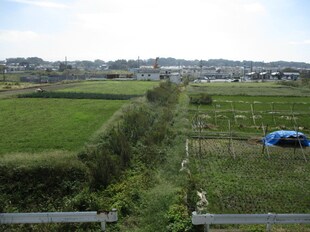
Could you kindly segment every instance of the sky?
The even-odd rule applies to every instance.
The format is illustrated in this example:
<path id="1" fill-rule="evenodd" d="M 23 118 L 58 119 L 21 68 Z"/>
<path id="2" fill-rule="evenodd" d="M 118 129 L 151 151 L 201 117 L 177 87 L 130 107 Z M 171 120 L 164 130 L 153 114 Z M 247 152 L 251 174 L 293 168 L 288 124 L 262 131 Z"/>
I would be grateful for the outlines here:
<path id="1" fill-rule="evenodd" d="M 39 57 L 47 61 L 70 60 L 91 60 L 100 59 L 106 61 L 120 59 L 146 59 L 158 57 L 170 57 L 189 60 L 200 59 L 206 60 L 211 59 L 248 60 L 269 62 L 282 60 L 287 61 L 310 62 L 310 0 L 304 0 L 0 0 L 0 60 L 18 57 Z"/>

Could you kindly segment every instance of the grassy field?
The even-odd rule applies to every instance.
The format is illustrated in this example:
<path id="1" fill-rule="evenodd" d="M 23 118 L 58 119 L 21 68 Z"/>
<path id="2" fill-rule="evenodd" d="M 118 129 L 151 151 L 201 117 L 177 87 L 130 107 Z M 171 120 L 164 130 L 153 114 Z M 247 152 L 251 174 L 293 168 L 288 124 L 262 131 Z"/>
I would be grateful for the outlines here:
<path id="1" fill-rule="evenodd" d="M 47 150 L 62 150 L 75 151 L 83 147 L 93 133 L 101 127 L 103 123 L 107 121 L 126 101 L 89 100 L 51 99 L 6 99 L 0 101 L 0 119 L 1 117 L 0 126 L 0 154 L 15 152 L 39 152 Z"/>
<path id="2" fill-rule="evenodd" d="M 280 85 L 276 82 L 264 82 L 262 83 L 211 83 L 195 84 L 191 84 L 188 89 L 189 93 L 205 92 L 213 96 L 216 95 L 233 95 L 262 96 L 271 96 L 275 97 L 284 96 L 310 96 L 310 88 L 300 88 L 289 86 Z"/>
<path id="3" fill-rule="evenodd" d="M 26 152 L 30 153 L 39 152 L 50 150 L 59 150 L 76 151 L 82 148 L 83 146 L 98 129 L 124 104 L 129 101 L 120 100 L 76 99 L 37 99 L 14 98 L 0 100 L 0 138 L 0 154 L 16 152 Z M 158 85 L 158 82 L 115 81 L 94 81 L 90 82 L 82 82 L 74 84 L 74 86 L 60 91 L 70 92 L 111 94 L 143 94 L 154 86 Z"/>
<path id="4" fill-rule="evenodd" d="M 141 95 L 145 93 L 147 89 L 150 89 L 159 84 L 159 82 L 143 81 L 90 81 L 86 82 L 82 82 L 75 86 L 75 87 L 63 89 L 58 91 L 67 92 L 80 92 L 95 93 L 116 94 L 122 94 L 126 95 L 135 94 L 141 94 Z"/>

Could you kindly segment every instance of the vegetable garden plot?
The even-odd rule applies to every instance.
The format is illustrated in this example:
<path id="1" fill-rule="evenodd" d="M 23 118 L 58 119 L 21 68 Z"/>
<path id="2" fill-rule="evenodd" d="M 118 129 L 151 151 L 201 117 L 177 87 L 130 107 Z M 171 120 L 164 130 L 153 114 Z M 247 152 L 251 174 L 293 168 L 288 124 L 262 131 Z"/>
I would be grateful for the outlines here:
<path id="1" fill-rule="evenodd" d="M 265 213 L 269 212 L 278 213 L 310 213 L 310 180 L 309 176 L 310 166 L 310 162 L 305 162 L 301 153 L 293 148 L 269 147 L 269 156 L 266 154 L 262 155 L 262 145 L 251 141 L 232 141 L 232 146 L 230 148 L 228 140 L 210 139 L 192 139 L 189 144 L 190 163 L 191 178 L 197 181 L 196 186 L 206 191 L 209 204 L 206 211 L 210 213 Z M 309 148 L 303 150 L 309 159 L 310 151 Z M 232 154 L 232 147 L 235 155 Z"/>
<path id="2" fill-rule="evenodd" d="M 295 103 L 289 102 L 265 102 L 233 101 L 214 101 L 212 105 L 197 107 L 191 106 L 190 111 L 192 116 L 193 130 L 196 131 L 198 127 L 201 133 L 207 130 L 218 131 L 227 131 L 228 121 L 231 121 L 231 127 L 233 131 L 261 133 L 261 125 L 269 125 L 269 130 L 279 130 L 283 129 L 300 130 L 306 133 L 310 133 L 310 122 L 309 118 L 310 114 L 310 104 L 306 102 L 299 102 Z"/>

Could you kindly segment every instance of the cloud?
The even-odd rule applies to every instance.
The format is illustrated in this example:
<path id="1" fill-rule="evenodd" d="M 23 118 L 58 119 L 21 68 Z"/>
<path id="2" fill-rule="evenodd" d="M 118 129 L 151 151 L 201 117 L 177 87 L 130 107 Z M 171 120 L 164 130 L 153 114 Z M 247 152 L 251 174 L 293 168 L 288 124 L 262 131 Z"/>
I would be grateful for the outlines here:
<path id="1" fill-rule="evenodd" d="M 310 39 L 305 39 L 307 40 L 299 41 L 290 41 L 289 44 L 292 45 L 310 45 Z"/>
<path id="2" fill-rule="evenodd" d="M 27 31 L 9 30 L 0 30 L 0 41 L 5 42 L 9 42 L 11 43 L 20 42 L 32 40 L 35 40 L 39 38 L 39 35 L 36 33 L 32 31 Z"/>
<path id="3" fill-rule="evenodd" d="M 52 1 L 48 1 L 44 0 L 45 1 L 31 0 L 10 0 L 8 1 L 19 3 L 35 6 L 49 8 L 55 8 L 62 9 L 67 8 L 67 5 L 61 3 L 57 3 Z"/>
<path id="4" fill-rule="evenodd" d="M 258 2 L 254 2 L 252 3 L 244 4 L 243 6 L 243 10 L 244 10 L 249 13 L 265 13 L 266 11 L 265 7 L 260 3 Z"/>

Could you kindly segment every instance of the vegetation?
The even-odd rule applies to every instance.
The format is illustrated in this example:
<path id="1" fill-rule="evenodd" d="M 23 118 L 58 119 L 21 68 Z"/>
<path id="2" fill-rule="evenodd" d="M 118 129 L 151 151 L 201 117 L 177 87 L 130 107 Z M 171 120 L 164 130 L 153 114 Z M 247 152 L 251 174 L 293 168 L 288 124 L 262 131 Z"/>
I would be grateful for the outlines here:
<path id="1" fill-rule="evenodd" d="M 157 96 L 161 99 L 169 99 L 169 102 L 158 101 L 146 102 L 138 100 L 131 105 L 124 108 L 121 119 L 92 142 L 76 157 L 73 152 L 70 156 L 64 154 L 63 161 L 58 161 L 53 165 L 53 158 L 48 162 L 44 163 L 43 153 L 34 156 L 23 153 L 14 155 L 13 153 L 2 155 L 3 159 L 2 165 L 6 173 L 1 173 L 3 188 L 11 190 L 1 192 L 0 197 L 5 203 L 1 210 L 8 212 L 21 211 L 26 207 L 30 211 L 45 211 L 64 210 L 69 211 L 110 209 L 114 207 L 118 209 L 120 219 L 118 223 L 110 228 L 113 231 L 133 230 L 154 231 L 160 222 L 160 230 L 165 231 L 166 228 L 171 228 L 167 231 L 187 231 L 191 227 L 190 220 L 185 204 L 179 200 L 183 195 L 178 193 L 180 189 L 175 182 L 179 165 L 175 161 L 176 157 L 168 147 L 173 144 L 177 134 L 171 127 L 174 123 L 174 110 L 177 103 L 179 91 L 175 85 L 162 83 L 159 88 L 155 88 L 151 94 Z M 76 229 L 81 230 L 95 230 L 100 228 L 95 224 L 74 224 L 72 225 L 48 225 L 14 226 L 4 227 L 19 230 L 25 230 L 30 229 L 34 231 L 51 230 L 59 231 Z M 48 193 L 48 188 L 42 179 L 54 178 L 49 187 L 55 187 L 56 191 L 62 191 L 61 197 L 52 204 L 52 199 L 57 197 L 53 192 Z M 29 101 L 39 100 L 35 103 L 45 101 L 61 101 L 62 105 L 66 101 L 82 102 L 87 100 L 45 99 L 11 99 L 6 101 Z M 22 178 L 9 188 L 12 175 L 18 171 L 21 175 L 30 176 L 25 183 Z M 165 181 L 162 175 L 157 172 L 163 166 L 175 175 Z M 44 156 L 47 157 L 61 158 L 52 151 Z M 19 192 L 12 202 L 10 194 L 13 191 Z M 153 220 L 153 215 L 155 208 L 158 216 L 158 221 Z M 41 197 L 30 193 L 29 188 L 33 191 L 37 190 Z M 174 165 L 174 171 L 166 166 L 167 162 Z M 27 201 L 22 200 L 27 194 L 31 194 Z M 38 177 L 43 170 L 47 176 Z M 30 161 L 22 163 L 27 156 Z M 26 192 L 17 190 L 21 186 Z M 74 171 L 69 175 L 66 170 Z M 170 206 L 170 202 L 174 202 L 174 207 Z M 65 190 L 68 186 L 72 191 Z M 176 211 L 182 207 L 182 212 Z M 161 218 L 166 218 L 163 224 Z M 140 214 L 144 211 L 148 215 Z M 51 173 L 57 174 L 52 177 Z M 35 105 L 33 101 L 31 105 Z"/>
<path id="2" fill-rule="evenodd" d="M 37 92 L 25 94 L 18 95 L 19 98 L 53 98 L 74 99 L 95 99 L 116 100 L 128 100 L 135 97 L 142 96 L 140 95 L 133 95 L 113 94 L 92 93 L 87 93 L 67 92 L 49 92 L 43 91 L 45 92 Z"/>
<path id="3" fill-rule="evenodd" d="M 268 212 L 285 213 L 310 213 L 308 205 L 310 193 L 310 182 L 307 176 L 310 169 L 310 165 L 306 163 L 300 148 L 294 153 L 294 148 L 273 147 L 269 148 L 269 153 L 262 154 L 262 144 L 244 141 L 234 141 L 231 148 L 228 139 L 209 139 L 203 141 L 199 150 L 199 140 L 192 140 L 191 147 L 192 159 L 197 159 L 192 161 L 193 169 L 192 175 L 197 175 L 197 179 L 201 188 L 207 190 L 207 198 L 209 202 L 208 208 L 208 212 L 217 213 L 264 213 Z M 306 157 L 309 157 L 310 151 L 305 149 Z M 231 151 L 234 150 L 235 158 Z"/>
<path id="4" fill-rule="evenodd" d="M 95 93 L 114 94 L 135 95 L 142 95 L 149 89 L 153 88 L 153 87 L 158 85 L 158 82 L 144 81 L 139 82 L 135 81 L 90 81 L 86 82 L 82 82 L 78 85 L 74 87 L 61 90 L 58 91 L 61 92 L 72 92 Z"/>
<path id="5" fill-rule="evenodd" d="M 15 152 L 38 152 L 52 150 L 61 150 L 76 151 L 82 148 L 86 141 L 91 137 L 94 132 L 100 128 L 102 124 L 108 120 L 126 101 L 112 100 L 114 101 L 100 100 L 92 100 L 84 99 L 80 100 L 72 99 L 23 99 L 6 99 L 0 100 L 0 118 L 2 119 L 0 122 L 0 154 Z"/>
<path id="6" fill-rule="evenodd" d="M 306 90 L 302 95 L 297 95 L 300 88 L 262 83 L 245 84 L 237 83 L 190 85 L 187 92 L 182 92 L 183 87 L 177 86 L 169 82 L 162 82 L 158 85 L 152 82 L 85 82 L 75 88 L 57 92 L 65 95 L 73 92 L 100 94 L 142 94 L 140 88 L 153 85 L 154 89 L 146 91 L 145 98 L 136 98 L 121 109 L 116 117 L 99 130 L 100 126 L 126 101 L 114 101 L 83 99 L 6 99 L 0 101 L 0 117 L 5 119 L 0 126 L 5 131 L 13 130 L 16 136 L 5 139 L 6 135 L 0 135 L 5 144 L 23 138 L 44 142 L 49 140 L 43 133 L 34 133 L 38 137 L 31 137 L 30 125 L 40 128 L 45 126 L 45 131 L 51 131 L 48 137 L 53 136 L 53 130 L 60 124 L 63 131 L 58 130 L 52 140 L 60 144 L 70 135 L 70 130 L 74 131 L 75 145 L 56 148 L 51 144 L 43 149 L 26 150 L 29 145 L 16 150 L 8 146 L 2 151 L 0 165 L 0 180 L 3 184 L 0 188 L 1 211 L 9 212 L 28 211 L 66 211 L 109 210 L 117 207 L 119 218 L 117 224 L 109 225 L 109 231 L 127 231 L 131 232 L 166 231 L 171 232 L 202 231 L 201 227 L 192 226 L 190 219 L 192 211 L 215 213 L 309 213 L 310 183 L 308 179 L 309 167 L 309 148 L 285 148 L 281 147 L 263 148 L 260 140 L 263 134 L 262 121 L 271 130 L 283 126 L 290 127 L 295 124 L 305 132 L 310 128 L 307 118 L 310 104 Z M 99 224 L 24 225 L 0 226 L 0 230 L 33 231 L 100 231 Z M 307 226 L 295 225 L 291 227 L 279 226 L 275 231 L 307 231 Z M 265 226 L 236 226 L 242 231 L 265 231 Z M 205 192 L 209 205 L 197 205 L 199 198 L 196 191 Z M 210 105 L 197 104 L 191 99 L 208 100 Z M 272 98 L 266 93 L 274 88 L 278 94 L 276 98 Z M 289 88 L 293 97 L 288 97 L 281 88 Z M 233 95 L 209 94 L 209 90 L 219 93 L 224 92 Z M 26 127 L 29 134 L 22 134 Z M 231 137 L 243 137 L 233 141 Z M 280 116 L 291 116 L 288 120 Z M 243 88 L 242 95 L 236 95 Z M 227 226 L 219 226 L 215 228 L 227 228 Z M 53 120 L 58 116 L 60 121 Z"/>
<path id="7" fill-rule="evenodd" d="M 299 62 L 295 62 L 279 61 L 266 63 L 257 61 L 235 61 L 223 59 L 195 60 L 176 59 L 171 57 L 165 58 L 161 57 L 159 61 L 159 65 L 164 66 L 178 66 L 182 65 L 187 66 L 197 66 L 201 64 L 205 66 L 212 67 L 218 67 L 225 66 L 236 67 L 234 66 L 243 67 L 247 67 L 253 66 L 260 67 L 265 67 L 265 69 L 269 69 L 271 67 L 294 67 L 304 69 L 309 67 L 309 63 Z M 154 64 L 155 58 L 151 58 L 146 60 L 133 60 L 117 59 L 119 60 L 105 62 L 99 59 L 92 61 L 85 60 L 81 61 L 75 61 L 74 63 L 80 67 L 82 67 L 86 70 L 97 69 L 106 64 L 109 66 L 109 69 L 123 70 L 127 70 L 130 68 L 137 68 L 141 65 L 146 65 L 150 66 Z M 24 66 L 28 69 L 32 69 L 36 66 L 46 64 L 50 64 L 59 65 L 64 63 L 59 61 L 55 62 L 51 62 L 45 61 L 40 58 L 36 57 L 31 57 L 27 58 L 10 58 L 6 59 L 8 64 L 14 63 L 18 63 Z"/>
<path id="8" fill-rule="evenodd" d="M 268 124 L 268 131 L 285 129 L 296 130 L 309 134 L 310 123 L 308 119 L 309 109 L 308 90 L 304 88 L 263 83 L 213 83 L 199 86 L 190 86 L 189 91 L 190 96 L 198 92 L 212 93 L 213 105 L 190 105 L 190 115 L 193 128 L 192 133 L 194 137 L 190 142 L 190 155 L 188 168 L 191 174 L 188 178 L 188 186 L 194 186 L 195 191 L 189 190 L 188 194 L 191 205 L 196 205 L 195 190 L 206 191 L 206 198 L 209 204 L 204 206 L 203 211 L 213 213 L 265 213 L 269 212 L 282 213 L 310 213 L 308 204 L 310 183 L 307 177 L 309 170 L 309 152 L 308 148 L 292 147 L 274 147 L 264 148 L 261 141 Z M 280 226 L 275 231 L 307 231 L 307 226 L 290 227 Z M 241 231 L 264 231 L 265 228 L 258 226 L 240 226 Z M 216 228 L 225 228 L 225 226 L 219 226 Z M 273 93 L 278 97 L 272 98 Z"/>
<path id="9" fill-rule="evenodd" d="M 212 97 L 205 93 L 200 93 L 196 95 L 191 95 L 190 98 L 190 102 L 191 104 L 202 105 L 207 105 L 212 104 Z"/>
<path id="10" fill-rule="evenodd" d="M 199 128 L 200 132 L 205 132 L 228 131 L 228 121 L 230 121 L 231 129 L 235 135 L 250 132 L 255 134 L 262 135 L 263 131 L 261 125 L 268 125 L 268 130 L 270 131 L 284 129 L 289 129 L 293 130 L 297 129 L 309 133 L 310 131 L 310 124 L 308 118 L 308 112 L 310 104 L 309 98 L 305 97 L 279 97 L 275 99 L 269 97 L 235 96 L 214 96 L 213 105 L 199 105 L 201 106 L 193 105 L 190 108 L 191 116 L 193 119 L 193 125 L 198 131 L 197 124 L 201 125 Z"/>
<path id="11" fill-rule="evenodd" d="M 188 90 L 189 94 L 205 92 L 212 96 L 218 95 L 222 95 L 251 96 L 270 96 L 274 97 L 281 96 L 310 96 L 310 88 L 299 88 L 291 86 L 284 85 L 280 85 L 274 82 L 254 83 L 235 83 L 211 83 L 195 84 L 191 84 Z"/>

